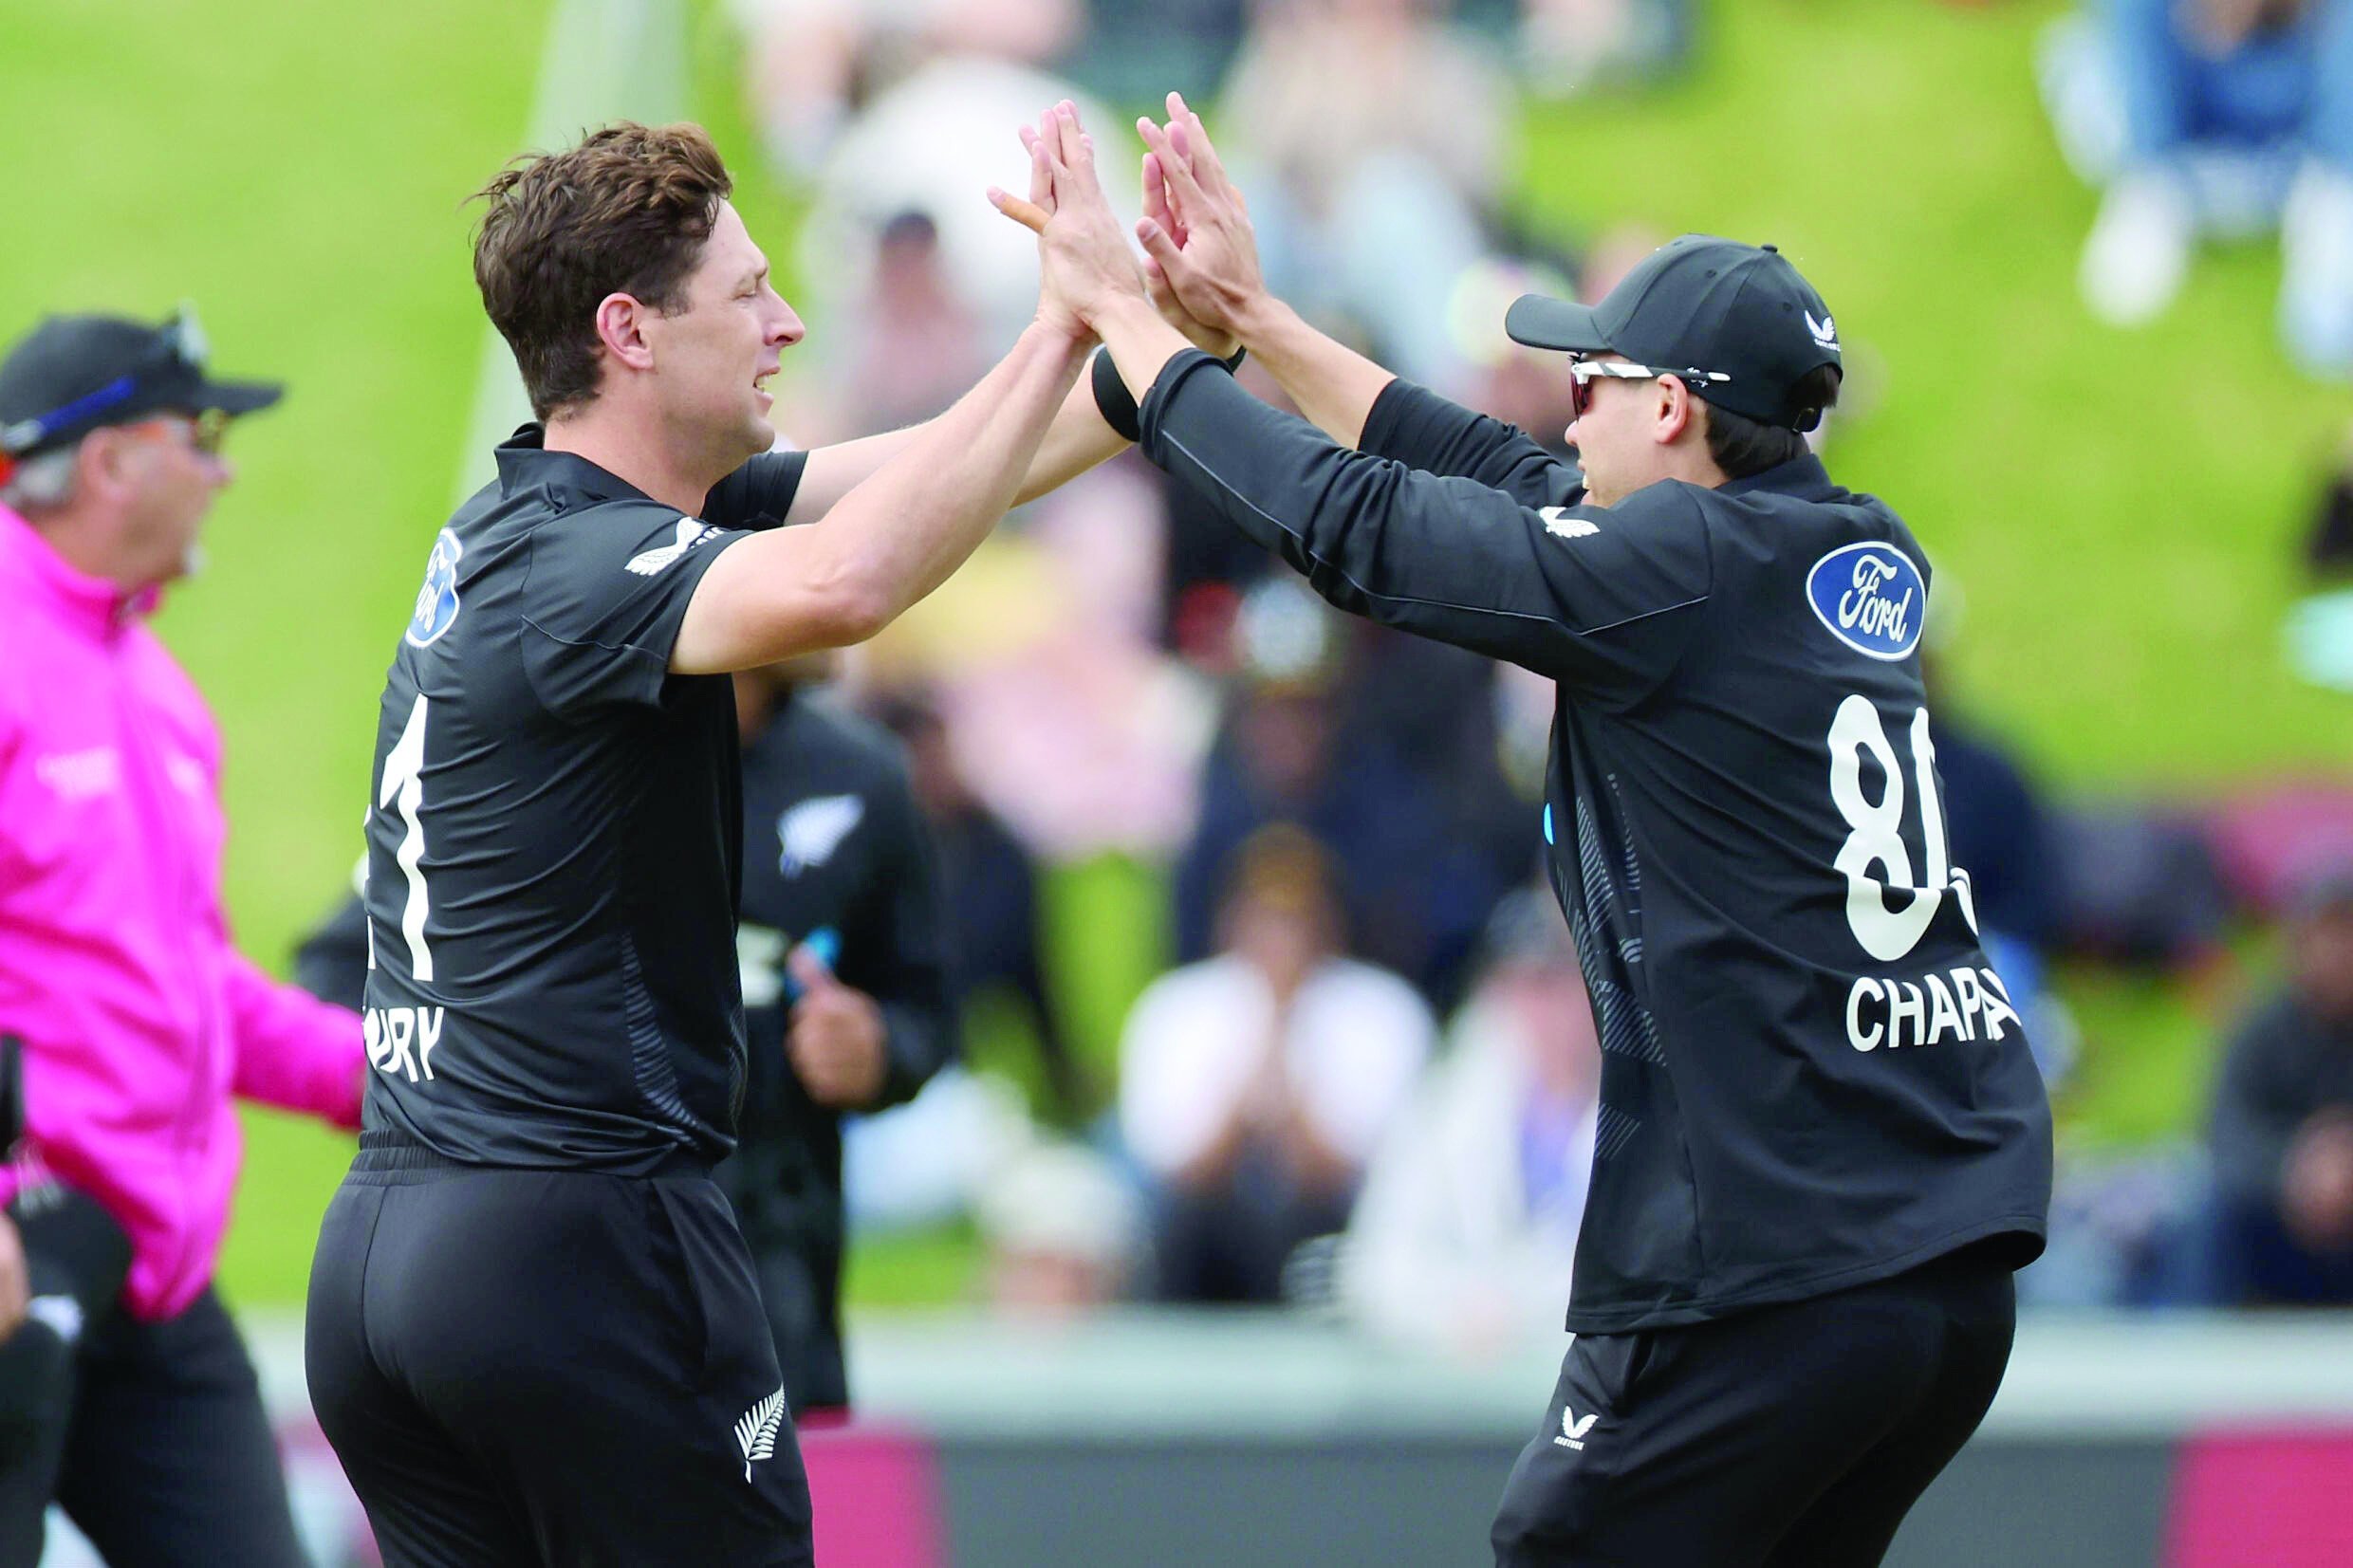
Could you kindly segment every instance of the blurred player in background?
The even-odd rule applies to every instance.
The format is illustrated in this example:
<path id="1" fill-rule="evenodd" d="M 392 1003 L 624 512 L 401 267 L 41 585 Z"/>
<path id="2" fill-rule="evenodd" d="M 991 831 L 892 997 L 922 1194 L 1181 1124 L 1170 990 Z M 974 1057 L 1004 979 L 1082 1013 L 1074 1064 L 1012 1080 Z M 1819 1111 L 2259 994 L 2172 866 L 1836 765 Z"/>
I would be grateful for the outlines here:
<path id="1" fill-rule="evenodd" d="M 798 1564 L 810 1559 L 808 1501 L 750 1257 L 711 1170 L 732 1145 L 747 1067 L 732 926 L 741 884 L 741 803 L 734 693 L 719 675 L 866 638 L 951 574 L 1012 502 L 1117 448 L 1077 380 L 1093 297 L 1124 282 L 1081 249 L 1046 255 L 1036 321 L 975 390 L 926 427 L 806 453 L 774 453 L 766 382 L 803 330 L 730 201 L 730 176 L 698 127 L 620 124 L 510 168 L 487 188 L 474 275 L 541 419 L 498 448 L 499 474 L 442 528 L 385 686 L 367 833 L 369 1085 L 361 1153 L 324 1218 L 311 1285 L 306 1348 L 312 1399 L 392 1566 L 496 1562 Z M 1057 195 L 1048 156 L 1033 153 L 1030 200 L 1050 214 Z"/>
<path id="2" fill-rule="evenodd" d="M 1151 286 L 1245 344 L 1308 417 L 1284 415 L 1247 395 L 1155 310 L 1142 279 L 1091 300 L 1088 318 L 1139 409 L 1142 449 L 1344 610 L 1525 665 L 1559 688 L 1543 823 L 1551 879 L 1575 935 L 1603 1047 L 1595 1156 L 1566 1320 L 1575 1335 L 1546 1420 L 1511 1476 L 1491 1535 L 1498 1563 L 1846 1567 L 1879 1562 L 1907 1509 L 1976 1428 L 2005 1372 L 2016 1316 L 2012 1272 L 2042 1250 L 2052 1173 L 2049 1108 L 2015 1009 L 1979 945 L 1967 875 L 1949 858 L 1918 651 L 1930 581 L 1917 541 L 1883 503 L 1836 487 L 1805 445 L 1842 377 L 1837 323 L 1815 290 L 1778 252 L 1695 235 L 1662 246 L 1592 307 L 1527 295 L 1506 320 L 1518 341 L 1570 354 L 1582 474 L 1518 432 L 1413 386 L 1313 330 L 1263 289 L 1247 216 L 1196 118 L 1172 96 L 1170 126 L 1144 121 Z M 1088 178 L 1092 165 L 1054 171 L 1063 204 L 1047 253 L 1084 247 L 1115 272 L 1128 245 Z"/>
<path id="3" fill-rule="evenodd" d="M 750 1245 L 784 1374 L 790 1412 L 847 1407 L 839 1295 L 845 1246 L 842 1146 L 843 1116 L 905 1103 L 954 1057 L 956 1044 L 933 841 L 915 797 L 903 750 L 892 733 L 818 691 L 839 660 L 824 653 L 736 675 L 748 844 L 738 941 L 750 1061 L 736 1152 L 717 1171 Z"/>
<path id="4" fill-rule="evenodd" d="M 213 1562 L 282 1568 L 303 1565 L 272 1436 L 248 1354 L 212 1282 L 241 1154 L 232 1094 L 356 1125 L 364 1066 L 359 1020 L 269 979 L 233 948 L 222 898 L 221 738 L 203 698 L 146 623 L 166 586 L 192 571 L 204 518 L 234 472 L 220 452 L 229 420 L 277 402 L 277 385 L 213 380 L 192 313 L 157 326 L 111 317 L 49 318 L 0 361 L 0 1036 L 23 1037 L 25 1136 L 0 1185 L 0 1566 L 28 1568 L 42 1556 L 45 1511 L 53 1496 L 115 1568 Z"/>

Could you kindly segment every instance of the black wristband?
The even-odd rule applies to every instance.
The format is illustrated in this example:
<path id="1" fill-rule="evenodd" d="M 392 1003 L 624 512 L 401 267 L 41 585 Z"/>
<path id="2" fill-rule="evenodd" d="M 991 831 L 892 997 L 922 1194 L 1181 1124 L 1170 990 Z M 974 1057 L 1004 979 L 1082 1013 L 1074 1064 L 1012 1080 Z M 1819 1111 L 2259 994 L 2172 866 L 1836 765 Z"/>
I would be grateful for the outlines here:
<path id="1" fill-rule="evenodd" d="M 1140 414 L 1137 402 L 1129 392 L 1107 349 L 1100 346 L 1091 362 L 1091 384 L 1099 411 L 1111 430 L 1130 442 L 1140 442 Z M 1236 371 L 1246 358 L 1246 349 L 1238 348 L 1232 357 L 1221 361 L 1230 373 Z"/>
<path id="2" fill-rule="evenodd" d="M 1092 360 L 1091 374 L 1093 393 L 1100 412 L 1108 426 L 1128 442 L 1140 441 L 1140 417 L 1139 406 L 1125 385 L 1107 349 L 1099 347 Z"/>

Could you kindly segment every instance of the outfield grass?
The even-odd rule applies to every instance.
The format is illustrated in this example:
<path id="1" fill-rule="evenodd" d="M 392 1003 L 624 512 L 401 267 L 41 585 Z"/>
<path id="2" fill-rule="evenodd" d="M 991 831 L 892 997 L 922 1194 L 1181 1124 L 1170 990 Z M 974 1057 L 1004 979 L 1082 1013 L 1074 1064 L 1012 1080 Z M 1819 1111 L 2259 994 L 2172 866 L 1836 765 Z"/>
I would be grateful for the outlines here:
<path id="1" fill-rule="evenodd" d="M 2043 772 L 2068 787 L 2188 789 L 2348 759 L 2346 701 L 2292 683 L 2277 650 L 2313 463 L 2353 413 L 2353 400 L 2298 380 L 2270 333 L 2277 257 L 2262 246 L 2207 259 L 2170 319 L 2138 336 L 2094 328 L 2077 306 L 2071 271 L 2094 202 L 2060 167 L 2031 91 L 2030 43 L 2055 0 L 1981 8 L 1865 0 L 1726 0 L 1712 7 L 1700 68 L 1665 92 L 1530 111 L 1523 203 L 1532 220 L 1572 233 L 1623 218 L 1779 240 L 1834 302 L 1870 409 L 1843 427 L 1831 461 L 1843 480 L 1890 496 L 1970 603 L 1954 675 L 1966 702 L 2020 737 Z M 547 5 L 467 0 L 338 9 L 330 25 L 252 0 L 98 0 L 0 9 L 0 99 L 20 153 L 0 270 L 0 336 L 53 307 L 162 311 L 183 296 L 201 303 L 224 371 L 285 376 L 295 387 L 284 408 L 239 430 L 232 452 L 245 474 L 215 515 L 208 575 L 174 597 L 163 630 L 214 701 L 227 733 L 231 903 L 247 946 L 270 962 L 336 897 L 357 849 L 379 679 L 458 469 L 482 338 L 459 203 L 526 136 Z M 317 1212 L 344 1155 L 333 1135 L 260 1113 L 226 1279 L 246 1301 L 298 1301 Z M 2176 1123 L 2202 1076 L 2202 1040 L 2163 999 L 2101 983 L 2084 995 L 2093 1039 L 2078 1116 L 2135 1133 Z M 1151 958 L 1153 881 L 1111 864 L 1056 878 L 1054 953 L 1085 1044 L 1100 1055 Z M 715 0 L 694 3 L 694 100 L 744 177 L 739 204 L 789 277 L 792 197 L 758 176 Z M 968 1277 L 954 1257 L 922 1252 L 906 1277 L 949 1289 Z M 866 1269 L 856 1287 L 888 1297 L 907 1290 Z"/>

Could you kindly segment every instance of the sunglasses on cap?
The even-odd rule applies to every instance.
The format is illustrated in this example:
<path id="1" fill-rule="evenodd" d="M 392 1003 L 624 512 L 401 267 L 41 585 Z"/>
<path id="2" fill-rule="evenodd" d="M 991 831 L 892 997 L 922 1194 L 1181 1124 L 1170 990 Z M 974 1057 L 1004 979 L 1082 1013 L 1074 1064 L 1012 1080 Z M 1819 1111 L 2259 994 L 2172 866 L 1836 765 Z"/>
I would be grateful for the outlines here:
<path id="1" fill-rule="evenodd" d="M 1664 376 L 1674 376 L 1687 382 L 1727 383 L 1732 378 L 1728 374 L 1693 369 L 1665 369 L 1623 361 L 1579 359 L 1571 360 L 1569 371 L 1572 382 L 1572 404 L 1576 417 L 1583 418 L 1591 406 L 1591 381 L 1602 378 L 1634 380 L 1649 380 Z"/>

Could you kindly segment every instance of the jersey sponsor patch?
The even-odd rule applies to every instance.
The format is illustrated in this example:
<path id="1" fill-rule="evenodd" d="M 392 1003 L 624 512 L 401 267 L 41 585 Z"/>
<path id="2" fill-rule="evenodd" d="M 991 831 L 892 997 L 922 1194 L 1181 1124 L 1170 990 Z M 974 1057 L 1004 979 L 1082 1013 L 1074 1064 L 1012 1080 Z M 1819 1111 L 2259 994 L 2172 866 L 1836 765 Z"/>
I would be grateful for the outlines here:
<path id="1" fill-rule="evenodd" d="M 1924 618 L 1926 592 L 1923 575 L 1905 553 L 1884 543 L 1859 543 L 1831 551 L 1817 562 L 1807 575 L 1806 589 L 1809 604 L 1826 630 L 1850 648 L 1872 658 L 1892 661 L 1907 657 L 1918 645 Z"/>
<path id="2" fill-rule="evenodd" d="M 1600 530 L 1597 525 L 1586 519 L 1568 515 L 1568 508 L 1557 506 L 1549 506 L 1540 508 L 1539 514 L 1547 531 L 1557 538 L 1571 540 L 1597 535 Z"/>
<path id="3" fill-rule="evenodd" d="M 445 634 L 456 619 L 460 606 L 456 584 L 456 570 L 463 547 L 454 531 L 445 527 L 438 532 L 430 555 L 424 578 L 417 598 L 412 620 L 404 638 L 414 646 L 426 647 Z"/>
<path id="4" fill-rule="evenodd" d="M 679 559 L 697 544 L 720 530 L 693 517 L 682 517 L 676 526 L 676 536 L 673 544 L 642 552 L 626 563 L 625 570 L 636 575 L 651 577 L 658 574 Z"/>

